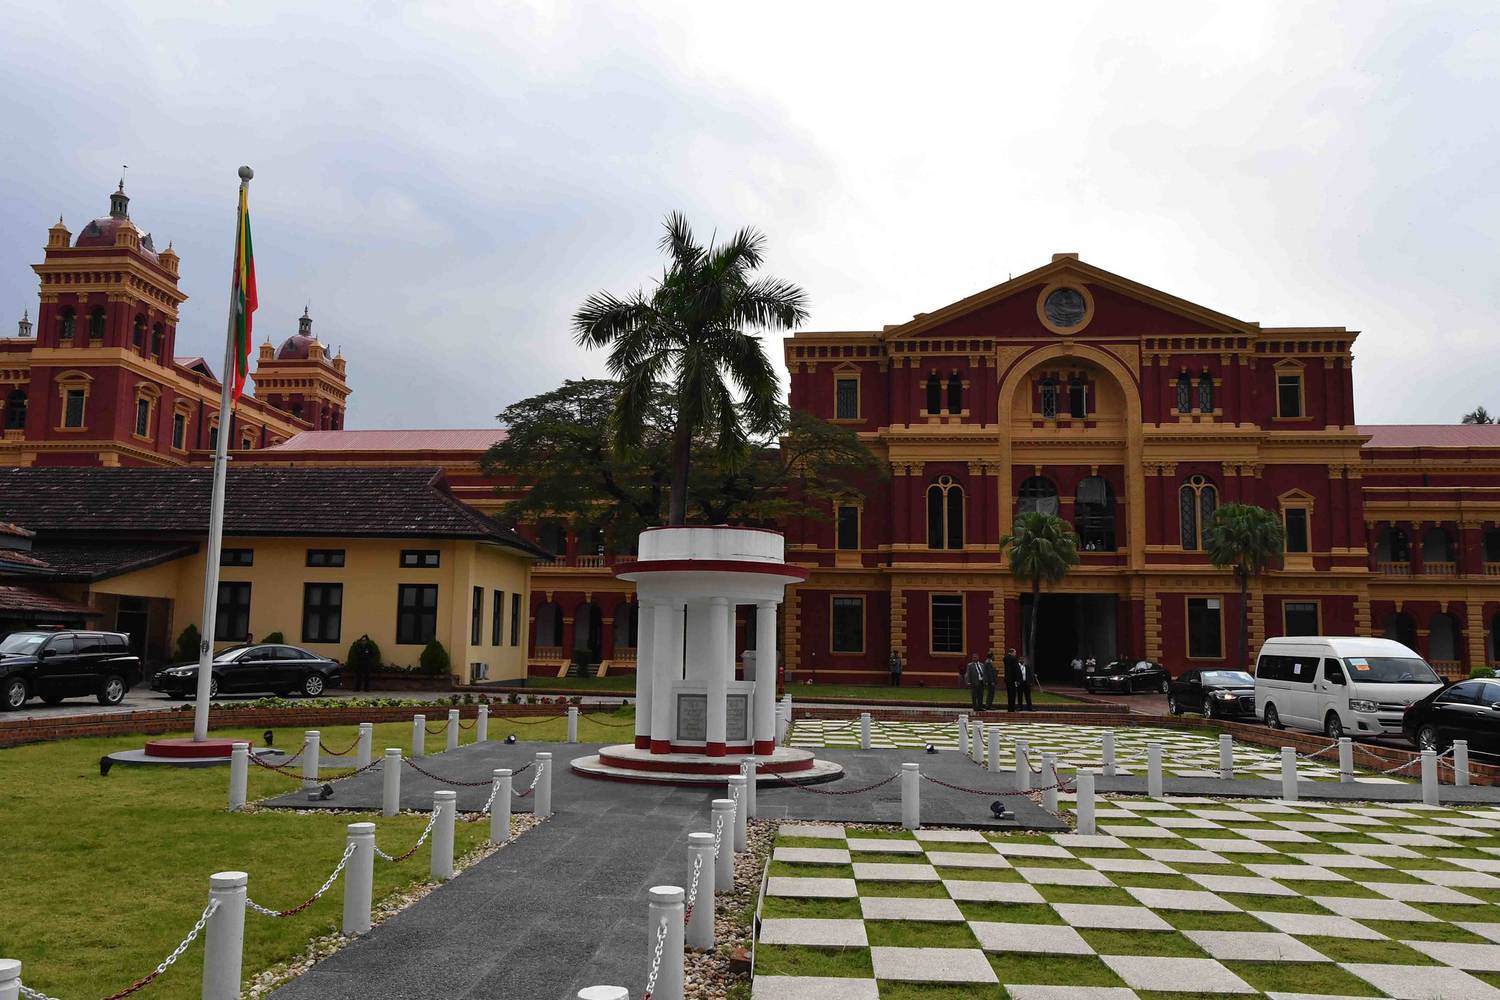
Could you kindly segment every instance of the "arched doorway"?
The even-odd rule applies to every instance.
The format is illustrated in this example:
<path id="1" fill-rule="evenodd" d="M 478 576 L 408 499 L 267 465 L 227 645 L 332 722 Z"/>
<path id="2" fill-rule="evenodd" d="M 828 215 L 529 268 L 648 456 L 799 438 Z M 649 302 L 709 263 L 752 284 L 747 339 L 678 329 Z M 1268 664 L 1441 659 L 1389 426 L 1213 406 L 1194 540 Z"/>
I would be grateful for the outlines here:
<path id="1" fill-rule="evenodd" d="M 544 602 L 537 607 L 534 617 L 533 646 L 533 655 L 542 659 L 562 659 L 562 616 L 560 606 L 555 602 Z"/>
<path id="2" fill-rule="evenodd" d="M 1455 674 L 1459 665 L 1459 627 L 1456 618 L 1449 614 L 1441 612 L 1433 615 L 1428 625 L 1428 662 L 1442 675 L 1451 677 Z"/>
<path id="3" fill-rule="evenodd" d="M 1416 630 L 1415 623 L 1411 616 L 1404 612 L 1393 612 L 1384 619 L 1382 627 L 1382 633 L 1383 637 L 1396 641 L 1415 651 L 1416 647 Z"/>
<path id="4" fill-rule="evenodd" d="M 575 611 L 573 637 L 573 647 L 570 658 L 573 662 L 592 666 L 601 663 L 603 649 L 602 632 L 602 613 L 597 603 L 588 602 L 579 605 Z"/>

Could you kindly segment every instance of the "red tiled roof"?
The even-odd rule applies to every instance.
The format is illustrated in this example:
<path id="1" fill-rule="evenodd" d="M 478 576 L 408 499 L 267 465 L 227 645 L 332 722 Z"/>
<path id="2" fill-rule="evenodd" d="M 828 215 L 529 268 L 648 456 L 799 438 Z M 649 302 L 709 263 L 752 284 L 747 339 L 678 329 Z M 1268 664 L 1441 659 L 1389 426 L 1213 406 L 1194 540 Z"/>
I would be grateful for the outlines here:
<path id="1" fill-rule="evenodd" d="M 102 613 L 84 605 L 62 599 L 29 587 L 8 585 L 0 585 L 0 611 L 49 614 L 79 617 L 100 617 Z"/>
<path id="2" fill-rule="evenodd" d="M 280 444 L 265 450 L 261 453 L 312 452 L 349 452 L 358 451 L 403 452 L 484 451 L 506 437 L 506 431 L 499 428 L 478 429 L 304 431 Z"/>
<path id="3" fill-rule="evenodd" d="M 1489 448 L 1500 449 L 1500 424 L 1488 425 L 1440 425 L 1407 424 L 1403 425 L 1361 425 L 1357 428 L 1360 433 L 1371 435 L 1371 439 L 1365 444 L 1364 448 L 1412 448 L 1425 447 L 1448 448 Z"/>

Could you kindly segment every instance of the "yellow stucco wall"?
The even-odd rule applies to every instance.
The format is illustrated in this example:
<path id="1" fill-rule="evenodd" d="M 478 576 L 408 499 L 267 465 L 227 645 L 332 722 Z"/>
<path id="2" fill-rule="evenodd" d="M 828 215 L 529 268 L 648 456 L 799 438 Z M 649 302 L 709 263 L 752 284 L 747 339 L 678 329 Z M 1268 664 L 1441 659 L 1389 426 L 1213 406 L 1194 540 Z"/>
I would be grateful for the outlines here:
<path id="1" fill-rule="evenodd" d="M 384 663 L 416 666 L 423 646 L 396 644 L 398 585 L 403 584 L 435 584 L 438 588 L 436 637 L 449 652 L 455 677 L 466 682 L 474 676 L 473 663 L 485 664 L 488 680 L 524 678 L 531 560 L 509 548 L 470 540 L 225 537 L 223 547 L 253 549 L 253 566 L 222 566 L 220 581 L 251 583 L 250 632 L 255 639 L 279 630 L 288 642 L 343 661 L 352 640 L 366 633 L 379 645 Z M 93 593 L 167 598 L 174 602 L 169 634 L 174 638 L 190 623 L 201 628 L 203 557 L 201 553 L 96 583 Z M 341 583 L 344 589 L 339 643 L 302 642 L 303 583 Z M 441 553 L 439 566 L 430 570 L 400 567 L 402 549 L 436 549 Z M 307 549 L 344 549 L 346 565 L 337 568 L 307 567 Z M 484 589 L 480 644 L 471 646 L 470 618 L 473 587 Z M 492 646 L 493 592 L 504 591 L 504 627 L 501 646 Z M 511 594 L 519 593 L 522 620 L 514 646 L 511 642 Z"/>

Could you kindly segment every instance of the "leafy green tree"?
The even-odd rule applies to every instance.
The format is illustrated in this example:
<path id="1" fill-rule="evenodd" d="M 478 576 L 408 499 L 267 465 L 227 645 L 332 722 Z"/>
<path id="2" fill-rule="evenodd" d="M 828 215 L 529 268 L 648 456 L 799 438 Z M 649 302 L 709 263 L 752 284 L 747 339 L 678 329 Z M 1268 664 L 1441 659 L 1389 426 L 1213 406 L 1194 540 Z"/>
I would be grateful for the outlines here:
<path id="1" fill-rule="evenodd" d="M 776 423 L 780 399 L 780 384 L 760 338 L 747 330 L 791 330 L 807 318 L 806 295 L 801 288 L 775 278 L 754 276 L 764 260 L 766 238 L 753 228 L 742 228 L 722 244 L 700 245 L 683 215 L 674 212 L 666 221 L 660 249 L 669 256 L 665 273 L 649 294 L 639 289 L 623 299 L 605 291 L 590 295 L 573 316 L 576 340 L 583 346 L 610 348 L 607 369 L 621 384 L 610 419 L 611 442 L 618 453 L 628 455 L 637 448 L 663 398 L 670 417 L 670 491 L 668 524 L 686 524 L 689 479 L 696 436 L 710 434 L 725 461 L 748 456 L 753 436 L 769 433 Z"/>
<path id="2" fill-rule="evenodd" d="M 274 631 L 266 634 L 260 641 L 263 644 L 284 644 L 286 641 L 282 632 L 278 631 Z"/>
<path id="3" fill-rule="evenodd" d="M 1487 425 L 1495 423 L 1495 418 L 1489 414 L 1486 408 L 1482 405 L 1463 416 L 1461 422 L 1466 425 Z"/>
<path id="4" fill-rule="evenodd" d="M 1078 564 L 1078 538 L 1071 525 L 1057 515 L 1037 512 L 1019 514 L 1010 533 L 1000 540 L 1001 549 L 1006 553 L 1012 573 L 1017 579 L 1029 582 L 1032 596 L 1031 611 L 1026 649 L 1034 677 L 1037 664 L 1036 639 L 1042 583 L 1055 584 L 1062 581 L 1072 567 Z"/>
<path id="5" fill-rule="evenodd" d="M 1205 547 L 1210 560 L 1216 567 L 1232 569 L 1240 590 L 1240 626 L 1239 647 L 1242 666 L 1249 670 L 1249 583 L 1278 562 L 1284 551 L 1284 537 L 1281 519 L 1274 512 L 1258 506 L 1246 504 L 1228 504 L 1218 508 L 1205 536 Z"/>
<path id="6" fill-rule="evenodd" d="M 424 648 L 419 659 L 420 668 L 422 673 L 431 676 L 442 676 L 451 672 L 451 659 L 443 645 L 438 640 L 432 639 Z"/>
<path id="7" fill-rule="evenodd" d="M 380 665 L 381 652 L 377 643 L 367 635 L 362 635 L 351 643 L 346 658 L 346 666 L 351 670 L 366 667 L 372 670 Z"/>
<path id="8" fill-rule="evenodd" d="M 199 650 L 202 638 L 200 633 L 195 624 L 188 624 L 180 634 L 176 641 L 175 655 L 177 660 L 197 662 L 199 657 Z"/>

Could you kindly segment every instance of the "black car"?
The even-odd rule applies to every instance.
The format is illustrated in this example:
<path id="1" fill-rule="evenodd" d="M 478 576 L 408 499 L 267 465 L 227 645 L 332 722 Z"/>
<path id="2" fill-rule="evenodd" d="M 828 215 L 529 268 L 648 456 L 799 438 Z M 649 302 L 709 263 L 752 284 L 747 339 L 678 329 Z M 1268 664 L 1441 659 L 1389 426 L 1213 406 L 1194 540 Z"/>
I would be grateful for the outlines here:
<path id="1" fill-rule="evenodd" d="M 1186 711 L 1200 712 L 1207 718 L 1256 718 L 1254 677 L 1243 671 L 1212 669 L 1189 669 L 1171 681 L 1168 692 L 1168 709 L 1171 714 L 1178 715 Z"/>
<path id="2" fill-rule="evenodd" d="M 1405 710 L 1402 723 L 1404 735 L 1420 749 L 1445 750 L 1456 739 L 1466 740 L 1471 747 L 1482 748 L 1490 752 L 1500 752 L 1500 679 L 1471 679 L 1458 682 L 1435 691 L 1416 701 Z"/>
<path id="3" fill-rule="evenodd" d="M 103 705 L 119 704 L 131 686 L 140 680 L 141 662 L 130 650 L 128 636 L 120 633 L 76 630 L 56 631 L 19 631 L 0 639 L 0 686 L 5 710 L 20 709 L 30 697 L 37 696 L 50 706 L 70 697 L 93 696 Z"/>
<path id="4" fill-rule="evenodd" d="M 212 661 L 210 696 L 215 698 L 221 693 L 270 692 L 283 696 L 298 693 L 311 697 L 320 695 L 329 687 L 339 686 L 342 666 L 336 661 L 294 646 L 275 644 L 253 644 L 233 647 L 218 653 Z M 167 668 L 156 673 L 151 682 L 152 690 L 162 692 L 174 699 L 195 696 L 197 689 L 198 664 L 186 664 Z"/>
<path id="5" fill-rule="evenodd" d="M 1171 675 L 1158 663 L 1147 660 L 1117 660 L 1084 677 L 1084 690 L 1093 693 L 1118 693 L 1131 694 L 1143 691 L 1167 693 Z"/>

